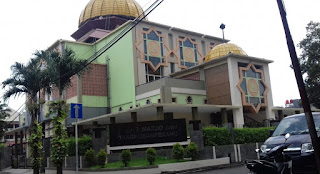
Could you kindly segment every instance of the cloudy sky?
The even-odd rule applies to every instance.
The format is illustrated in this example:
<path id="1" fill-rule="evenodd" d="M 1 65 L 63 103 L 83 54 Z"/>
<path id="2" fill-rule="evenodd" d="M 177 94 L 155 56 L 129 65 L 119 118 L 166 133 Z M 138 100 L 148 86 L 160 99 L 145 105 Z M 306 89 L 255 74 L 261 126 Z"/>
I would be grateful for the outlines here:
<path id="1" fill-rule="evenodd" d="M 225 37 L 245 50 L 248 55 L 261 58 L 269 59 L 274 61 L 270 66 L 273 100 L 275 106 L 283 106 L 285 100 L 299 98 L 299 95 L 293 72 L 289 67 L 290 63 L 290 58 L 276 0 L 169 0 L 165 0 L 156 10 L 152 12 L 148 18 L 152 21 L 213 36 L 222 37 L 221 31 L 219 27 L 222 22 L 226 25 L 225 33 Z M 38 50 L 45 49 L 59 39 L 73 40 L 70 36 L 73 32 L 77 30 L 78 19 L 81 12 L 87 4 L 89 0 L 18 0 L 3 1 L 0 1 L 0 45 L 1 57 L 0 70 L 1 68 L 0 79 L 1 82 L 10 76 L 11 71 L 10 66 L 15 62 L 27 62 L 34 51 Z M 305 27 L 310 20 L 320 22 L 320 15 L 319 10 L 320 4 L 320 0 L 284 0 L 288 16 L 287 16 L 294 41 L 296 45 L 306 36 Z M 9 105 L 15 109 L 19 108 L 23 103 L 23 99 L 10 99 Z M 144 9 L 155 0 L 137 0 Z M 297 48 L 298 55 L 301 51 Z"/>

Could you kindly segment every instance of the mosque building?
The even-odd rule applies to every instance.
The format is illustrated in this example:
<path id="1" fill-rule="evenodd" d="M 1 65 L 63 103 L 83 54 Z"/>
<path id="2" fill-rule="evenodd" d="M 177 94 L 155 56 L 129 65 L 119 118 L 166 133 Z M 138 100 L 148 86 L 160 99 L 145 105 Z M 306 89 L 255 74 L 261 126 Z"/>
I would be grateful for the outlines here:
<path id="1" fill-rule="evenodd" d="M 222 38 L 207 35 L 154 22 L 146 18 L 137 22 L 145 13 L 139 4 L 134 0 L 90 0 L 81 13 L 79 19 L 78 29 L 71 35 L 74 41 L 58 40 L 48 47 L 47 51 L 57 51 L 63 54 L 66 49 L 73 50 L 76 58 L 90 61 L 90 69 L 80 76 L 74 75 L 71 79 L 71 86 L 63 92 L 63 98 L 69 103 L 82 103 L 82 118 L 77 123 L 79 137 L 85 134 L 90 135 L 92 139 L 92 147 L 97 153 L 101 149 L 107 150 L 109 162 L 120 160 L 120 152 L 124 149 L 131 149 L 144 155 L 146 148 L 152 147 L 167 151 L 171 154 L 170 148 L 177 142 L 184 146 L 194 141 L 198 146 L 200 151 L 205 149 L 202 128 L 208 126 L 235 128 L 267 126 L 273 125 L 287 115 L 303 112 L 302 108 L 283 108 L 274 106 L 273 102 L 269 66 L 273 61 L 248 55 L 241 47 Z M 31 118 L 26 112 L 19 115 L 19 127 L 17 122 L 13 129 L 6 132 L 8 139 L 12 140 L 12 164 L 17 163 L 17 167 L 26 167 L 30 158 L 30 150 L 25 143 L 30 133 Z M 48 111 L 48 106 L 43 104 L 40 117 L 43 127 L 43 144 L 44 150 L 42 166 L 48 166 L 47 161 L 50 156 L 50 146 L 54 127 L 51 122 L 51 118 L 45 116 Z M 47 102 L 59 100 L 58 90 L 54 89 L 50 94 L 41 91 L 39 96 Z M 75 136 L 75 119 L 69 116 L 65 121 L 69 136 Z M 318 108 L 312 111 L 320 111 Z"/>
<path id="2" fill-rule="evenodd" d="M 218 37 L 206 35 L 153 22 L 146 18 L 130 31 L 114 45 L 91 63 L 90 70 L 80 77 L 76 76 L 72 77 L 72 86 L 64 92 L 64 97 L 70 103 L 83 103 L 83 119 L 78 123 L 85 128 L 95 124 L 127 123 L 133 121 L 141 122 L 146 121 L 185 118 L 187 123 L 191 120 L 200 120 L 203 125 L 221 125 L 230 123 L 239 128 L 255 123 L 263 123 L 267 120 L 275 119 L 275 113 L 273 107 L 271 84 L 268 64 L 273 62 L 265 59 L 250 56 L 237 45 Z M 130 25 L 130 21 L 144 13 L 141 7 L 135 0 L 91 0 L 80 14 L 78 29 L 71 35 L 76 41 L 58 40 L 47 50 L 57 50 L 62 51 L 67 48 L 71 48 L 79 59 L 88 59 L 114 39 Z M 42 94 L 45 99 L 54 100 L 59 98 L 57 92 L 53 91 L 52 95 Z M 67 119 L 67 125 L 71 125 L 74 119 Z M 46 125 L 46 129 L 50 129 L 49 121 Z M 48 131 L 47 136 L 50 136 L 50 131 Z"/>
<path id="3" fill-rule="evenodd" d="M 91 60 L 90 69 L 81 76 L 76 75 L 71 78 L 72 84 L 63 94 L 68 103 L 82 103 L 83 118 L 78 122 L 80 135 L 94 131 L 93 138 L 101 138 L 105 125 L 139 123 L 162 121 L 169 124 L 175 120 L 183 120 L 185 125 L 199 123 L 203 126 L 231 126 L 237 128 L 268 125 L 271 120 L 283 117 L 283 113 L 280 109 L 273 106 L 272 92 L 269 69 L 270 60 L 250 56 L 238 46 L 224 39 L 153 22 L 146 18 L 136 25 L 132 30 L 128 30 L 133 20 L 144 13 L 140 5 L 134 0 L 91 0 L 80 14 L 78 29 L 71 35 L 74 41 L 58 40 L 47 49 L 62 52 L 66 49 L 72 49 L 75 53 L 76 57 L 83 60 Z M 42 113 L 42 119 L 46 140 L 52 137 L 53 127 L 49 119 L 44 116 L 48 108 L 44 105 Z M 51 94 L 41 93 L 41 98 L 47 101 L 56 101 L 59 97 L 58 92 L 54 89 Z M 68 117 L 66 121 L 69 135 L 74 135 L 74 125 L 75 119 Z M 25 115 L 20 121 L 21 129 L 27 128 L 31 121 Z M 111 44 L 115 40 L 119 40 L 105 52 L 100 52 Z M 119 35 L 126 31 L 129 32 L 119 39 Z M 119 150 L 118 146 L 114 146 L 109 149 Z"/>

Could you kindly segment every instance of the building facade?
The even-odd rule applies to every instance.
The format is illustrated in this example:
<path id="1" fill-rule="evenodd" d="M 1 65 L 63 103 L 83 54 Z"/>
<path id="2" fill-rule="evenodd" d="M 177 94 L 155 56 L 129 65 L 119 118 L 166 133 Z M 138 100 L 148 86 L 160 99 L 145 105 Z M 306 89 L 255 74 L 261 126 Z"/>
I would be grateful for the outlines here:
<path id="1" fill-rule="evenodd" d="M 145 19 L 129 32 L 108 50 L 103 53 L 92 62 L 89 70 L 82 77 L 76 76 L 72 77 L 72 86 L 64 92 L 65 99 L 70 103 L 82 103 L 84 107 L 83 112 L 84 119 L 82 124 L 89 126 L 97 122 L 103 124 L 111 124 L 110 118 L 115 119 L 115 123 L 130 122 L 132 114 L 136 115 L 138 121 L 146 121 L 164 119 L 166 114 L 173 118 L 199 119 L 205 125 L 222 125 L 230 122 L 236 127 L 242 127 L 253 121 L 261 123 L 275 119 L 275 114 L 273 110 L 272 93 L 268 64 L 273 62 L 268 60 L 249 56 L 238 46 L 220 38 L 152 22 Z M 59 40 L 47 49 L 62 51 L 67 48 L 71 48 L 79 59 L 85 60 L 93 56 L 116 38 L 131 25 L 131 20 L 143 13 L 139 4 L 134 1 L 126 1 L 122 4 L 114 0 L 91 0 L 80 15 L 78 30 L 71 35 L 76 41 Z M 43 98 L 51 101 L 59 98 L 56 90 L 51 95 L 43 93 Z M 66 119 L 67 125 L 71 125 L 74 120 Z M 46 130 L 50 130 L 50 124 L 46 123 Z M 47 137 L 52 134 L 46 133 Z"/>

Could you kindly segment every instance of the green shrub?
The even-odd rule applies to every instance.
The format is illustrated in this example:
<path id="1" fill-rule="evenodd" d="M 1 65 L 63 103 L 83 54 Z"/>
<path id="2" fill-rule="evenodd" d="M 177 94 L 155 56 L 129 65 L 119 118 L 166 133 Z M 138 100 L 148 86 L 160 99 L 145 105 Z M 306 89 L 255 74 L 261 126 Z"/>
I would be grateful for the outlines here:
<path id="1" fill-rule="evenodd" d="M 148 148 L 146 151 L 146 153 L 147 159 L 150 165 L 153 165 L 155 161 L 156 157 L 156 150 L 153 148 Z"/>
<path id="2" fill-rule="evenodd" d="M 84 156 L 88 149 L 89 150 L 92 146 L 92 138 L 90 136 L 84 135 L 83 137 L 79 138 L 78 139 L 78 146 L 79 152 L 78 150 L 79 156 Z M 76 138 L 72 137 L 68 139 L 67 140 L 67 152 L 68 156 L 75 156 L 75 139 Z"/>
<path id="3" fill-rule="evenodd" d="M 105 150 L 101 149 L 99 153 L 97 155 L 97 165 L 102 166 L 100 167 L 104 167 L 106 160 L 107 156 L 107 152 L 106 154 Z"/>
<path id="4" fill-rule="evenodd" d="M 125 166 L 126 167 L 128 167 L 129 163 L 131 160 L 131 153 L 129 149 L 125 150 L 122 150 L 121 158 L 122 162 Z"/>
<path id="5" fill-rule="evenodd" d="M 262 127 L 260 128 L 241 128 L 243 129 L 236 128 L 232 131 L 234 131 L 234 136 L 235 144 L 244 144 L 249 143 L 264 142 L 270 135 L 270 129 L 272 129 L 272 127 Z"/>
<path id="6" fill-rule="evenodd" d="M 172 154 L 172 158 L 178 160 L 179 160 L 183 159 L 184 155 L 184 148 L 178 143 L 177 143 L 173 145 Z"/>
<path id="7" fill-rule="evenodd" d="M 233 129 L 234 135 L 234 143 L 237 144 L 244 144 L 249 143 L 264 142 L 270 135 L 270 129 L 273 129 L 273 127 L 262 127 L 260 128 L 237 128 Z M 208 128 L 203 128 L 205 146 L 212 146 L 227 145 L 232 143 L 232 142 L 229 130 L 227 128 L 207 127 Z"/>
<path id="8" fill-rule="evenodd" d="M 212 146 L 227 145 L 232 143 L 230 133 L 228 129 L 226 128 L 208 127 L 204 128 L 203 127 L 204 140 L 205 146 Z"/>
<path id="9" fill-rule="evenodd" d="M 192 159 L 192 160 L 196 160 L 198 157 L 199 149 L 198 151 L 198 146 L 193 142 L 191 142 L 186 148 L 185 150 L 186 156 Z"/>
<path id="10" fill-rule="evenodd" d="M 95 151 L 92 149 L 88 150 L 87 151 L 85 154 L 85 159 L 89 167 L 95 166 L 97 161 L 97 156 L 96 158 Z"/>

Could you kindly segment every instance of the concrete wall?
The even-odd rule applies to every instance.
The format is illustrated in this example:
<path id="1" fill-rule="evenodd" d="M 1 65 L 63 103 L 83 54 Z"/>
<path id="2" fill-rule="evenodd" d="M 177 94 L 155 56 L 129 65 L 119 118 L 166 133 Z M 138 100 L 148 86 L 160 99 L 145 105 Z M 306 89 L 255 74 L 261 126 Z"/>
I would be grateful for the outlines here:
<path id="1" fill-rule="evenodd" d="M 12 152 L 10 147 L 6 147 L 1 149 L 0 150 L 0 172 L 3 169 L 7 168 L 11 166 L 11 156 Z"/>
<path id="2" fill-rule="evenodd" d="M 213 159 L 228 157 L 230 158 L 230 163 L 237 162 L 243 162 L 246 160 L 258 159 L 258 156 L 255 151 L 256 148 L 260 148 L 261 143 L 254 143 L 250 144 L 228 145 L 220 146 L 216 146 L 214 147 L 210 146 L 206 146 L 203 150 L 199 151 L 199 156 L 198 160 Z M 116 151 L 111 154 L 108 154 L 107 159 L 108 163 L 116 162 L 121 161 L 121 151 Z M 169 158 L 172 158 L 171 154 L 172 152 L 171 148 L 165 148 L 161 149 L 156 149 L 158 157 L 159 156 L 165 157 Z M 132 150 L 131 155 L 132 153 L 132 159 L 138 159 L 145 158 L 146 156 L 145 149 L 140 149 L 142 150 Z M 64 168 L 75 168 L 75 157 L 66 157 Z M 81 157 L 81 165 L 80 162 L 80 156 L 79 159 L 79 167 L 82 166 L 82 168 L 86 168 L 87 166 L 84 157 Z M 49 160 L 49 163 L 50 161 L 49 167 L 54 167 L 53 163 Z"/>
<path id="3" fill-rule="evenodd" d="M 179 79 L 169 78 L 164 78 L 150 83 L 141 85 L 136 87 L 136 93 L 137 95 L 144 94 L 144 93 L 156 90 L 160 88 L 160 86 L 172 87 L 183 88 L 205 90 L 205 85 L 203 81 L 196 81 Z"/>
<path id="4" fill-rule="evenodd" d="M 170 63 L 175 63 L 175 72 L 180 71 L 181 67 L 178 66 L 178 62 L 180 58 L 179 46 L 177 40 L 186 37 L 190 37 L 197 45 L 197 55 L 199 63 L 202 63 L 202 58 L 206 56 L 209 51 L 211 51 L 212 47 L 224 42 L 221 38 L 219 38 L 202 34 L 173 27 L 155 23 L 146 21 L 142 21 L 139 25 L 137 25 L 133 31 L 134 35 L 133 36 L 134 43 L 137 43 L 141 38 L 140 33 L 144 28 L 149 29 L 153 29 L 160 32 L 164 38 L 163 44 L 168 48 L 164 48 L 164 55 L 167 55 L 168 62 L 168 66 L 163 66 L 164 76 L 168 76 L 171 72 L 170 67 Z M 137 69 L 136 76 L 137 79 L 136 84 L 140 85 L 146 83 L 145 72 L 145 65 L 141 61 L 140 53 L 137 48 L 135 51 L 136 65 Z M 144 50 L 142 42 L 138 47 L 140 50 Z M 168 56 L 167 53 L 171 53 Z"/>

